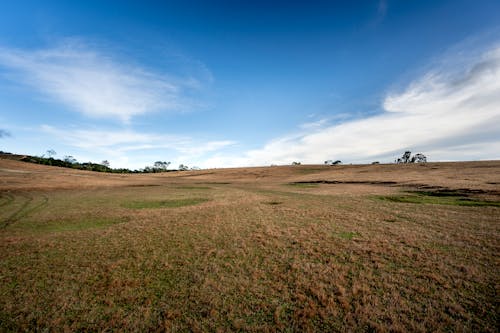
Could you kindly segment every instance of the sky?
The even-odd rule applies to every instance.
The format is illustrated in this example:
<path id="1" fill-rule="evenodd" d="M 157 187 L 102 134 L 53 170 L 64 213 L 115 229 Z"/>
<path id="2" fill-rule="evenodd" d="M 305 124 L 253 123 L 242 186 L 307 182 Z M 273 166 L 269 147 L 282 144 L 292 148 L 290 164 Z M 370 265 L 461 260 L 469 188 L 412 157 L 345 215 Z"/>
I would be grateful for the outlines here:
<path id="1" fill-rule="evenodd" d="M 484 0 L 262 1 L 54 1 L 19 1 L 0 1 L 0 151 L 40 156 L 53 149 L 58 159 L 71 154 L 80 162 L 109 160 L 111 167 L 139 169 L 158 161 L 170 161 L 173 169 L 182 163 L 191 167 L 210 168 L 291 164 L 295 161 L 305 164 L 321 164 L 326 160 L 340 160 L 344 163 L 392 162 L 406 150 L 425 154 L 429 161 L 487 160 L 500 158 L 500 2 Z"/>

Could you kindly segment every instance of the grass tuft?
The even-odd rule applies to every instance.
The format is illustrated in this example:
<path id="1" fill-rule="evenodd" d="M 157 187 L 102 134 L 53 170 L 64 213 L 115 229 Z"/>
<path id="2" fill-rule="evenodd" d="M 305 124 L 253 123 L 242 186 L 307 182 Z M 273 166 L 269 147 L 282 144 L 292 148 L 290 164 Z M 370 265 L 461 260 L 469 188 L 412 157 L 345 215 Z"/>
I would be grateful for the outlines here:
<path id="1" fill-rule="evenodd" d="M 300 188 L 313 188 L 318 187 L 319 184 L 317 183 L 288 183 L 287 185 Z"/>
<path id="2" fill-rule="evenodd" d="M 192 190 L 209 190 L 213 188 L 206 186 L 179 186 L 175 188 L 177 189 Z"/>

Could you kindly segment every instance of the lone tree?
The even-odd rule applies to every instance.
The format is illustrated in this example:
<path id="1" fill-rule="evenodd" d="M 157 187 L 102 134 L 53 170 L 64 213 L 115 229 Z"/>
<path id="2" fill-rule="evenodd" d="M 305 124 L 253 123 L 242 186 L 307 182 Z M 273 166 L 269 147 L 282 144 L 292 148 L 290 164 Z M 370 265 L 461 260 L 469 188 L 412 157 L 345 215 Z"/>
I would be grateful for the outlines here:
<path id="1" fill-rule="evenodd" d="M 107 168 L 111 167 L 110 166 L 110 162 L 107 160 L 103 160 L 101 163 L 101 165 L 105 166 Z"/>
<path id="2" fill-rule="evenodd" d="M 171 163 L 172 162 L 162 161 L 156 161 L 154 164 L 154 169 L 161 171 L 166 171 L 168 167 Z"/>
<path id="3" fill-rule="evenodd" d="M 336 161 L 331 160 L 327 160 L 323 163 L 326 165 L 337 165 L 343 163 L 339 160 L 334 160 Z"/>
<path id="4" fill-rule="evenodd" d="M 55 150 L 51 149 L 48 149 L 46 153 L 49 158 L 51 158 L 57 154 Z"/>
<path id="5" fill-rule="evenodd" d="M 395 162 L 399 164 L 418 163 L 423 163 L 427 162 L 427 159 L 425 155 L 421 153 L 418 153 L 412 156 L 410 151 L 405 151 L 401 158 L 398 158 Z"/>

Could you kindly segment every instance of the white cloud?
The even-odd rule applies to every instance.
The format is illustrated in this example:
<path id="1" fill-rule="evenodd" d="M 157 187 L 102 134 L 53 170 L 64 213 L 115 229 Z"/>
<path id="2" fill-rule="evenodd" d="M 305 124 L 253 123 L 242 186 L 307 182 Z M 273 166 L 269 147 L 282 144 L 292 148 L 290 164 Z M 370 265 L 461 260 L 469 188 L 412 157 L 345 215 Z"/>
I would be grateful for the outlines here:
<path id="1" fill-rule="evenodd" d="M 324 118 L 326 119 L 321 119 L 316 121 L 305 123 L 299 126 L 303 129 L 306 130 L 312 130 L 316 129 L 321 128 L 327 124 L 328 123 L 328 119 Z"/>
<path id="2" fill-rule="evenodd" d="M 109 148 L 122 151 L 138 149 L 145 149 L 148 145 L 156 147 L 157 143 L 162 143 L 162 145 L 167 146 L 183 144 L 188 140 L 179 136 L 174 136 L 140 133 L 130 130 L 103 130 L 65 129 L 60 129 L 46 125 L 42 125 L 41 129 L 45 132 L 62 139 L 71 145 L 79 148 L 88 149 L 92 149 Z"/>
<path id="3" fill-rule="evenodd" d="M 131 117 L 159 110 L 183 110 L 189 103 L 184 96 L 185 90 L 196 89 L 200 84 L 195 78 L 180 79 L 147 71 L 143 68 L 114 60 L 102 53 L 92 49 L 81 43 L 73 42 L 66 43 L 61 46 L 43 50 L 27 51 L 5 48 L 0 48 L 0 66 L 10 69 L 12 78 L 35 88 L 56 101 L 65 105 L 70 109 L 94 118 L 113 118 L 125 122 L 130 121 Z"/>
<path id="4" fill-rule="evenodd" d="M 221 150 L 235 144 L 237 142 L 227 140 L 209 141 L 197 140 L 187 136 L 168 135 L 149 133 L 142 133 L 131 130 L 105 130 L 61 129 L 46 125 L 42 125 L 41 131 L 55 138 L 71 147 L 80 149 L 86 157 L 82 158 L 97 161 L 104 159 L 108 159 L 114 167 L 141 168 L 159 159 L 168 159 L 175 165 L 179 163 L 190 163 L 203 157 L 207 154 Z"/>
<path id="5" fill-rule="evenodd" d="M 238 156 L 217 155 L 206 161 L 205 166 L 228 166 L 286 164 L 296 161 L 307 163 L 321 163 L 327 159 L 340 159 L 345 162 L 369 162 L 374 160 L 391 161 L 406 149 L 416 152 L 422 152 L 435 160 L 500 159 L 500 46 L 495 46 L 479 55 L 457 63 L 455 67 L 442 64 L 453 63 L 453 59 L 444 59 L 440 66 L 432 69 L 411 83 L 401 92 L 388 94 L 383 101 L 382 105 L 385 112 L 378 115 L 328 126 L 321 122 L 306 124 L 299 133 L 273 140 L 260 149 L 252 150 Z"/>

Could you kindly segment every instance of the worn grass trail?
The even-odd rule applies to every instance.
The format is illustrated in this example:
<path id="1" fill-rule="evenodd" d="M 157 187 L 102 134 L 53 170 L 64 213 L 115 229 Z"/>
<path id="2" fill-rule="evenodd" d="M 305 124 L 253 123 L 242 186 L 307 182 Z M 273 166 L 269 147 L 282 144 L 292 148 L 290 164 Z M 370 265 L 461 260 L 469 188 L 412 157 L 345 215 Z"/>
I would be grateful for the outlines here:
<path id="1" fill-rule="evenodd" d="M 0 232 L 0 331 L 68 330 L 75 331 L 121 330 L 132 331 L 341 331 L 345 330 L 414 331 L 495 331 L 498 320 L 497 298 L 500 239 L 500 207 L 493 205 L 462 206 L 440 201 L 456 197 L 423 196 L 430 199 L 409 201 L 385 199 L 421 195 L 403 192 L 404 188 L 375 184 L 336 184 L 290 185 L 290 181 L 235 182 L 225 177 L 205 180 L 162 178 L 153 187 L 150 179 L 143 179 L 143 187 L 135 181 L 131 185 L 39 191 L 3 191 L 0 199 L 1 221 L 9 221 Z M 471 200 L 494 202 L 499 198 L 470 195 Z M 298 176 L 315 174 L 321 166 L 300 171 Z"/>
<path id="2" fill-rule="evenodd" d="M 0 194 L 1 203 L 0 204 L 1 211 L 0 216 L 0 228 L 5 228 L 9 225 L 14 223 L 34 212 L 45 207 L 48 202 L 48 197 L 44 194 L 38 194 L 34 196 L 29 193 L 22 193 L 14 195 L 8 192 Z"/>

